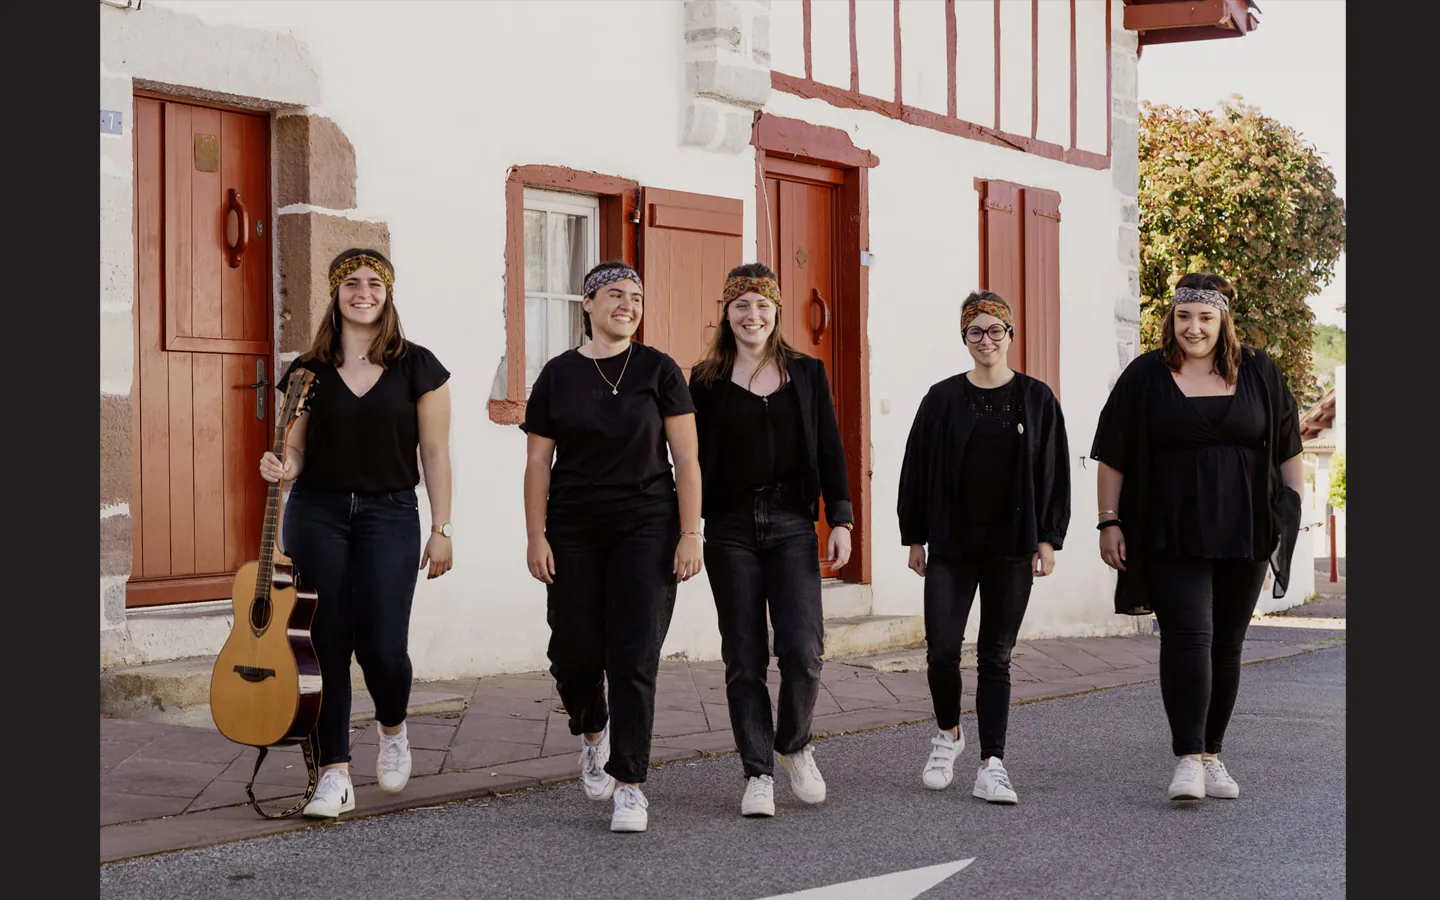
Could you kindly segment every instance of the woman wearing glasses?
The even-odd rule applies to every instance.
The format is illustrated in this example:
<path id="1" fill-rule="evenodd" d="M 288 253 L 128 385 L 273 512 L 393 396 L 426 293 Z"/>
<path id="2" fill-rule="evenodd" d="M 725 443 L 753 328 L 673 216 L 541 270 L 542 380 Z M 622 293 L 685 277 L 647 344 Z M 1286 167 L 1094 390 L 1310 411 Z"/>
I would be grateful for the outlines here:
<path id="1" fill-rule="evenodd" d="M 966 623 L 978 587 L 980 598 L 976 707 L 981 757 L 972 796 L 994 803 L 1016 804 L 1018 797 L 1003 763 L 1010 694 L 1010 661 L 1035 576 L 1049 576 L 1071 516 L 1067 434 L 1059 403 L 1047 384 L 1009 368 L 1006 359 L 1015 334 L 1010 306 L 996 293 L 977 290 L 962 303 L 961 325 L 974 368 L 933 385 L 920 404 L 908 439 L 899 486 L 898 512 L 902 542 L 909 546 L 909 567 L 923 578 L 928 675 L 938 728 L 922 778 L 927 789 L 944 790 L 952 784 L 954 760 L 966 745 L 959 727 L 961 683 L 959 665 Z"/>

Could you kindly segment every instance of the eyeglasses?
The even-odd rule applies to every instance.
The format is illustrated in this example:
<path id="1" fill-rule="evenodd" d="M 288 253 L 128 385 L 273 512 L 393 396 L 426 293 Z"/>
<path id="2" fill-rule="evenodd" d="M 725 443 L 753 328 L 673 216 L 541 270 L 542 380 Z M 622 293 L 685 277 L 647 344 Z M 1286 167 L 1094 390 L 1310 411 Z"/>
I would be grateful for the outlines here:
<path id="1" fill-rule="evenodd" d="M 979 344 L 987 334 L 996 344 L 1013 332 L 1013 328 L 1007 325 L 995 324 L 986 329 L 972 326 L 964 331 L 967 342 Z"/>

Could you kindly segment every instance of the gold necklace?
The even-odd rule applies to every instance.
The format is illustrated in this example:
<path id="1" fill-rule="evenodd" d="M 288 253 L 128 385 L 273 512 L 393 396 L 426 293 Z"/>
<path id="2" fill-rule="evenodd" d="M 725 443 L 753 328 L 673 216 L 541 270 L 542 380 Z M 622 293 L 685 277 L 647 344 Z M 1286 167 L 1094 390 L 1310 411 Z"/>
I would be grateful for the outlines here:
<path id="1" fill-rule="evenodd" d="M 592 361 L 597 371 L 605 381 L 612 389 L 612 395 L 618 395 L 618 385 L 622 379 L 628 366 L 628 362 L 634 345 L 632 341 L 627 348 L 626 358 L 621 371 L 615 382 L 611 382 L 599 367 L 597 358 L 591 357 Z"/>

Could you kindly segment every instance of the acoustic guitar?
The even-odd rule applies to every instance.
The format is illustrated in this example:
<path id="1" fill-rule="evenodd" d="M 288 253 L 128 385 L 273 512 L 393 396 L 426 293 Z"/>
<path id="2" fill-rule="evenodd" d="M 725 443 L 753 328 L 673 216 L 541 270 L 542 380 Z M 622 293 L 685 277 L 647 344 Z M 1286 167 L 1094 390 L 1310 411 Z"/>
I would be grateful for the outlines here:
<path id="1" fill-rule="evenodd" d="M 309 777 L 306 795 L 294 808 L 274 815 L 259 808 L 253 793 L 254 774 L 246 789 L 251 805 L 263 816 L 274 819 L 293 815 L 312 798 L 318 780 L 317 749 L 313 735 L 322 697 L 320 668 L 309 633 L 319 597 L 301 584 L 288 557 L 275 551 L 282 484 L 278 482 L 269 485 L 259 559 L 245 563 L 235 575 L 232 593 L 234 608 L 232 631 L 219 654 L 213 670 L 210 691 L 211 716 L 220 732 L 232 741 L 261 749 L 254 770 L 257 774 L 270 746 L 302 743 Z M 277 410 L 273 454 L 284 463 L 289 431 L 302 411 L 315 375 L 307 369 L 296 368 L 289 380 L 282 409 Z"/>

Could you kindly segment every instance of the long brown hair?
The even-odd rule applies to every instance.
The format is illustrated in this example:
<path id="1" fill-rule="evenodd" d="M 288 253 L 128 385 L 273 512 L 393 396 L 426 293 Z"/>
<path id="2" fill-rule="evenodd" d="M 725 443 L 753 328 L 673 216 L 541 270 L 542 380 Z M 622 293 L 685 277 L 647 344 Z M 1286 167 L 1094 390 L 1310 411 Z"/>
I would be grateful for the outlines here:
<path id="1" fill-rule="evenodd" d="M 379 324 L 379 329 L 366 354 L 368 360 L 385 368 L 406 354 L 406 341 L 394 302 L 393 279 L 394 268 L 388 259 L 376 250 L 353 248 L 340 253 L 330 264 L 329 271 L 333 273 L 343 262 L 358 256 L 369 256 L 382 263 L 392 275 L 391 282 L 386 285 L 386 298 Z M 331 290 L 331 300 L 326 313 L 319 324 L 310 348 L 300 357 L 305 360 L 317 359 L 329 365 L 338 366 L 343 363 L 339 305 L 339 286 Z"/>
<path id="2" fill-rule="evenodd" d="M 712 387 L 716 380 L 729 380 L 738 354 L 737 341 L 728 319 L 729 302 L 721 310 L 720 322 L 702 359 L 695 364 L 692 370 L 693 378 L 705 387 Z M 803 358 L 803 354 L 788 343 L 782 332 L 783 306 L 777 305 L 775 311 L 774 326 L 762 352 L 762 363 L 755 369 L 757 374 L 767 364 L 774 364 L 780 376 L 780 384 L 784 385 L 788 380 L 787 362 L 792 359 Z M 737 266 L 727 274 L 727 278 L 740 277 L 777 279 L 774 272 L 760 262 Z"/>
<path id="3" fill-rule="evenodd" d="M 1242 347 L 1234 323 L 1233 307 L 1236 297 L 1236 292 L 1232 284 L 1221 276 L 1209 273 L 1187 273 L 1177 281 L 1175 288 L 1192 288 L 1216 291 L 1226 296 L 1232 308 L 1228 310 L 1216 310 L 1220 318 L 1220 329 L 1214 349 L 1214 365 L 1216 373 L 1222 377 L 1228 386 L 1234 385 L 1238 378 Z M 1162 328 L 1162 357 L 1167 367 L 1174 372 L 1180 372 L 1186 354 L 1175 335 L 1175 308 L 1172 304 L 1167 312 Z"/>

